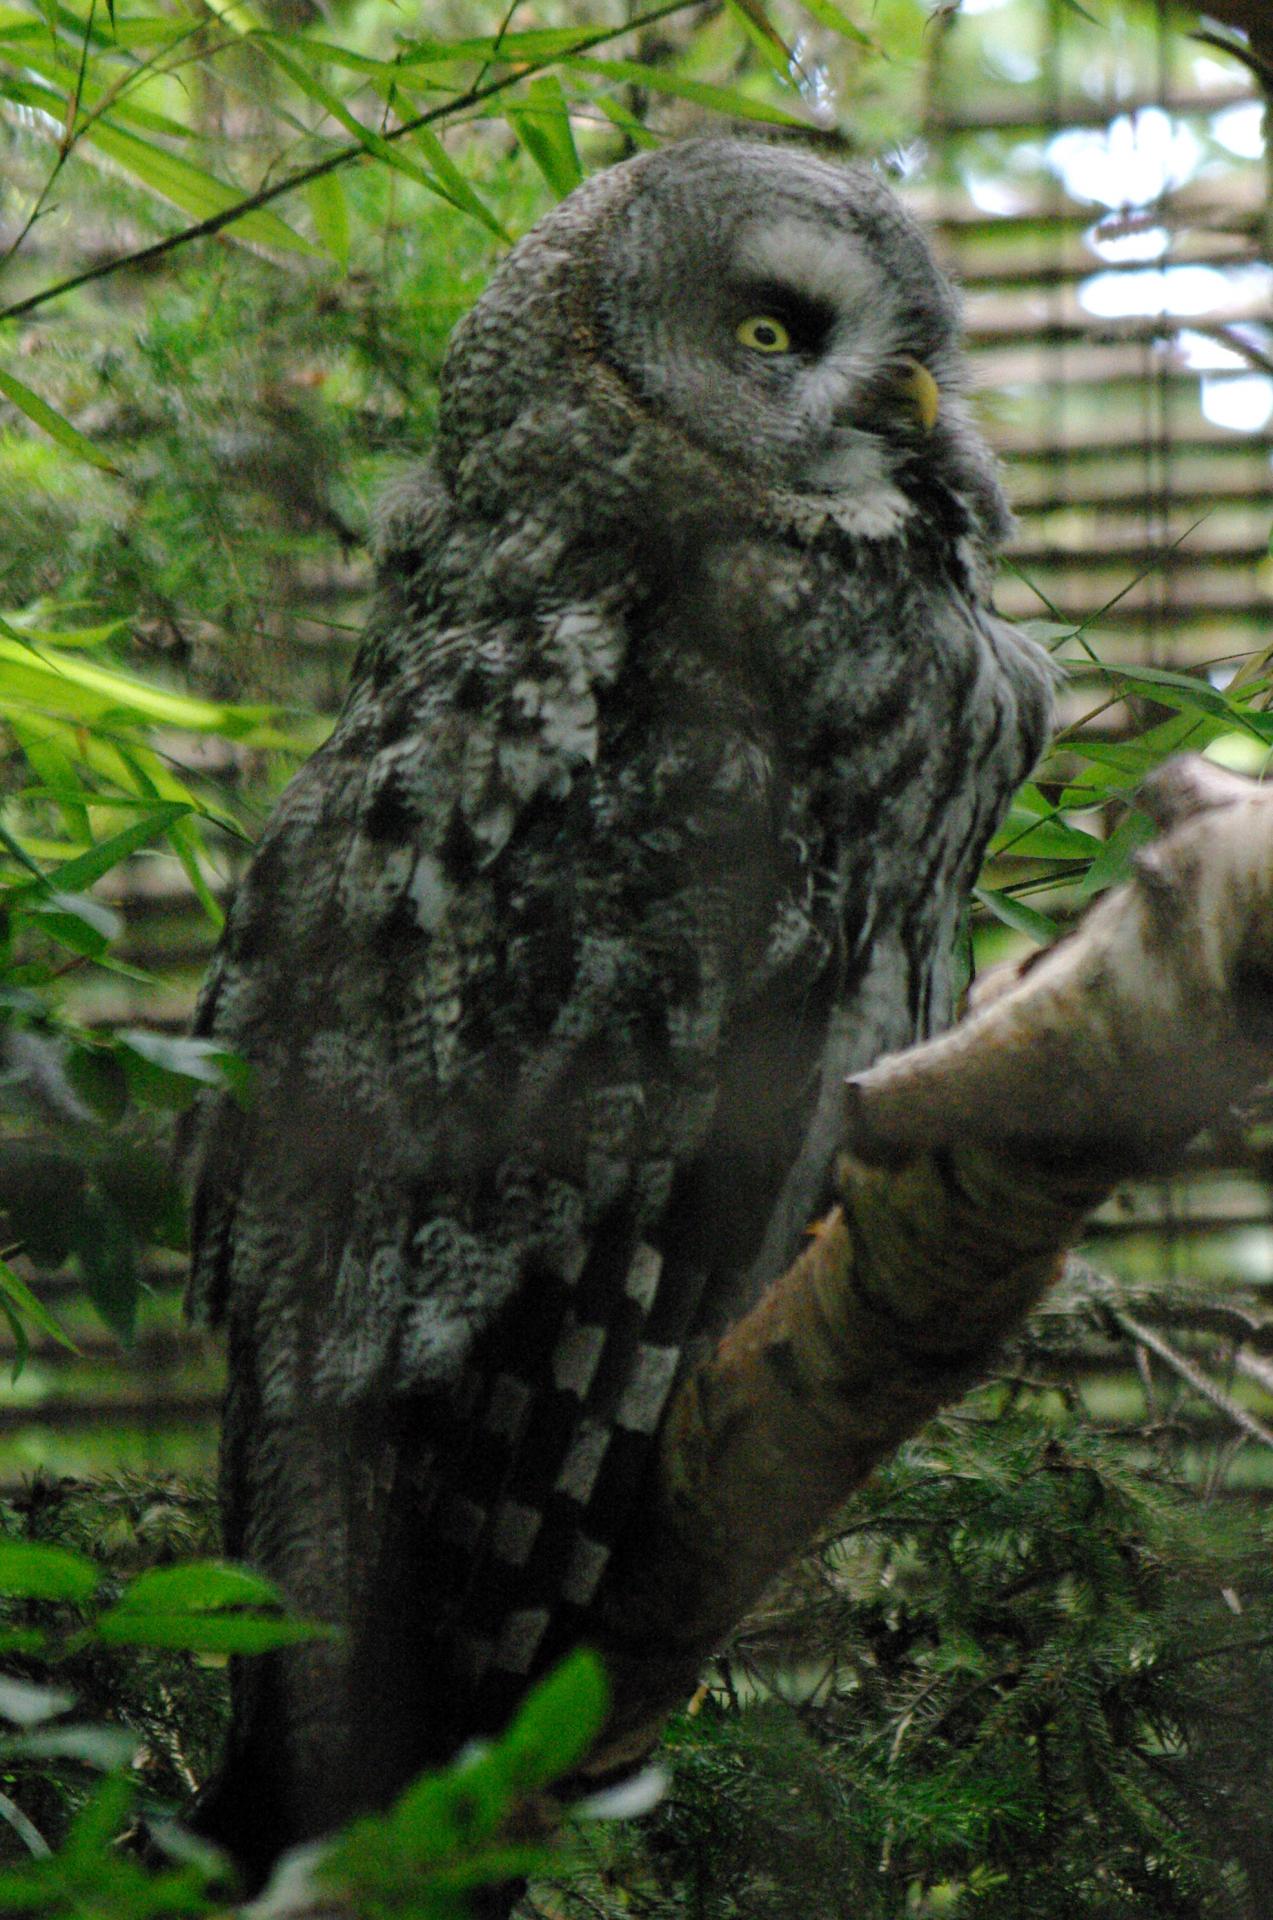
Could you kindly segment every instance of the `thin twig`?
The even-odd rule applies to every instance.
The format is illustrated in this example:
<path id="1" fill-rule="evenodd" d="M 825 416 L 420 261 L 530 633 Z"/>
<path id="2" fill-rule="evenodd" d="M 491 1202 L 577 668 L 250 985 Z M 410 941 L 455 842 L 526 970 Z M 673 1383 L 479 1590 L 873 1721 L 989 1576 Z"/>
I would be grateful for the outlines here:
<path id="1" fill-rule="evenodd" d="M 285 194 L 367 156 L 367 147 L 356 140 L 270 186 L 265 186 L 230 207 L 147 246 L 96 265 L 1 309 L 0 321 L 16 318 L 35 310 L 59 296 L 125 269 L 148 265 L 196 239 L 212 237 L 247 214 L 269 204 Z M 557 57 L 524 63 L 517 72 L 469 90 L 452 101 L 418 115 L 382 136 L 387 141 L 397 141 L 424 127 L 482 102 L 557 64 Z M 669 0 L 624 25 L 606 29 L 577 43 L 571 51 L 574 55 L 696 6 L 700 0 Z"/>
<path id="2" fill-rule="evenodd" d="M 1111 1305 L 1106 1308 L 1109 1317 L 1129 1337 L 1151 1352 L 1210 1404 L 1220 1411 L 1249 1438 L 1273 1449 L 1273 1430 L 1243 1407 L 1220 1387 L 1201 1369 L 1149 1327 L 1122 1309 Z"/>

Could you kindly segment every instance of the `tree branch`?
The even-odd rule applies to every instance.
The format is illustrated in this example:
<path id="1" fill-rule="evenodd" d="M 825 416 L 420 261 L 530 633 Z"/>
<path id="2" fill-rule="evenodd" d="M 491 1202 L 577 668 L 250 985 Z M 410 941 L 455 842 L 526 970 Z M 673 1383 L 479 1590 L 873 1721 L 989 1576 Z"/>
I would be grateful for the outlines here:
<path id="1" fill-rule="evenodd" d="M 1203 33 L 1195 37 L 1206 39 L 1246 58 L 1249 65 L 1267 79 L 1273 79 L 1273 22 L 1269 16 L 1266 0 L 1206 0 L 1206 5 L 1197 10 L 1203 15 L 1219 21 L 1245 35 L 1248 43 L 1245 50 Z"/>
<path id="2" fill-rule="evenodd" d="M 601 1644 L 616 1692 L 610 1724 L 589 1771 L 600 1772 L 638 1756 L 693 1685 L 698 1667 L 880 1458 L 987 1368 L 997 1342 L 1046 1287 L 1089 1212 L 1129 1170 L 1166 1166 L 1192 1136 L 1273 1072 L 1273 793 L 1193 759 L 1161 769 L 1138 798 L 1168 833 L 1139 858 L 1133 881 L 1106 898 L 1070 937 L 1018 973 L 962 1025 L 936 1041 L 885 1060 L 849 1083 L 840 1207 L 821 1225 L 800 1259 L 688 1377 L 668 1411 L 643 1521 L 608 1577 L 600 1602 Z"/>

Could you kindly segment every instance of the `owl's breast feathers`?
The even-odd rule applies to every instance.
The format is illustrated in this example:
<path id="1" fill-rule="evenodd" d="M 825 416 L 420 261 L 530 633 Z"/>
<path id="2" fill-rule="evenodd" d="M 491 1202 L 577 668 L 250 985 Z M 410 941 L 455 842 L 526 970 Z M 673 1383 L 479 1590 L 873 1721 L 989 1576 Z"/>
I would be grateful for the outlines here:
<path id="1" fill-rule="evenodd" d="M 345 1625 L 347 1643 L 275 1656 L 239 1678 L 241 1759 L 281 1695 L 293 1750 L 274 1770 L 321 1824 L 313 1776 L 340 1767 L 336 1730 L 373 1721 L 377 1760 L 361 1755 L 370 1800 L 505 1707 L 508 1688 L 585 1630 L 686 1343 L 765 1261 L 781 1262 L 823 1194 L 844 1071 L 946 1017 L 945 955 L 961 898 L 1009 795 L 1040 745 L 1048 701 L 1042 660 L 905 542 L 722 541 L 678 574 L 615 576 L 604 555 L 563 564 L 556 594 L 503 615 L 455 613 L 490 557 L 435 514 L 427 566 L 404 552 L 388 566 L 371 635 L 338 729 L 291 785 L 240 887 L 198 1022 L 253 1063 L 253 1106 L 210 1098 L 197 1121 L 194 1305 L 229 1324 L 234 1358 L 223 1453 L 230 1550 L 269 1569 L 301 1608 Z"/>

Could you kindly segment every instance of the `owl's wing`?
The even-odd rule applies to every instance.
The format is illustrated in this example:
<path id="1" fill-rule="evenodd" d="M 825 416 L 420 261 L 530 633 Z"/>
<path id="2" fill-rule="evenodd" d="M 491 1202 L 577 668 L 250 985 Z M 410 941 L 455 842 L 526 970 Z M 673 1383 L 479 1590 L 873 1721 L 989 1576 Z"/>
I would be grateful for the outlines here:
<path id="1" fill-rule="evenodd" d="M 222 1467 L 228 1550 L 274 1575 L 295 1604 L 348 1636 L 242 1664 L 228 1772 L 206 1827 L 261 1858 L 383 1796 L 505 1712 L 531 1671 L 577 1636 L 638 1480 L 705 1282 L 721 1262 L 746 1260 L 714 1227 L 733 1143 L 714 1136 L 723 1034 L 734 1021 L 732 1110 L 746 1111 L 751 1154 L 772 1120 L 769 1165 L 755 1161 L 757 1227 L 801 1120 L 774 1089 L 806 1086 L 819 1043 L 825 997 L 794 991 L 785 1014 L 737 1020 L 773 936 L 774 904 L 800 854 L 782 843 L 774 764 L 735 689 L 726 700 L 708 679 L 671 688 L 621 673 L 627 635 L 605 607 L 579 603 L 533 620 L 433 636 L 417 660 L 383 662 L 372 637 L 340 725 L 289 789 L 240 888 L 199 1014 L 199 1028 L 243 1052 L 255 1071 L 254 1101 L 209 1100 L 198 1121 L 192 1296 L 197 1311 L 228 1323 L 230 1356 Z"/>

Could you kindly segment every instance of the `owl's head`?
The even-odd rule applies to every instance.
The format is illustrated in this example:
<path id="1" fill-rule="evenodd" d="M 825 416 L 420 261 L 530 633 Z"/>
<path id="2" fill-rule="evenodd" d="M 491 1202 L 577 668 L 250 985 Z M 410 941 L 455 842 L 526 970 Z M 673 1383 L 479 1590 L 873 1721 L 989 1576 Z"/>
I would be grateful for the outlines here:
<path id="1" fill-rule="evenodd" d="M 633 477 L 654 458 L 667 481 L 677 469 L 700 496 L 717 481 L 731 499 L 863 498 L 935 477 L 967 505 L 976 532 L 994 543 L 1007 518 L 991 457 L 973 428 L 964 401 L 958 301 L 916 224 L 871 170 L 832 164 L 801 150 L 733 139 L 706 139 L 643 154 L 592 179 L 550 213 L 516 248 L 456 335 L 443 380 L 442 458 L 453 475 L 480 472 L 486 489 L 515 467 L 542 469 L 546 457 L 575 472 L 625 461 Z"/>

